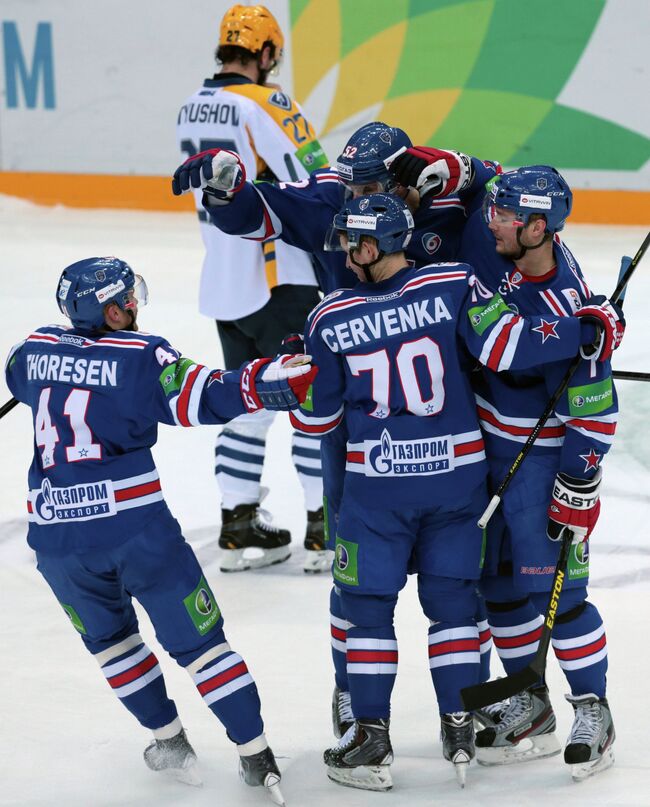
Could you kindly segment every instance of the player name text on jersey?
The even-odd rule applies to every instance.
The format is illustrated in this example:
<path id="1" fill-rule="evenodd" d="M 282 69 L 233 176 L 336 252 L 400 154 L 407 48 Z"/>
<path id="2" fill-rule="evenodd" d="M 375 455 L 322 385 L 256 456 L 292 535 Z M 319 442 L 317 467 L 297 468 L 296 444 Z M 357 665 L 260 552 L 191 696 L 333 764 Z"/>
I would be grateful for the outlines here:
<path id="1" fill-rule="evenodd" d="M 28 354 L 26 360 L 28 380 L 46 380 L 94 386 L 117 386 L 117 370 L 118 362 L 114 360 L 110 361 L 93 359 L 77 358 L 66 356 L 35 354 Z"/>
<path id="2" fill-rule="evenodd" d="M 452 316 L 441 297 L 427 299 L 378 311 L 321 329 L 321 334 L 324 341 L 333 352 L 340 352 L 362 344 L 436 324 L 443 320 L 451 320 Z M 428 310 L 431 305 L 434 311 Z"/>

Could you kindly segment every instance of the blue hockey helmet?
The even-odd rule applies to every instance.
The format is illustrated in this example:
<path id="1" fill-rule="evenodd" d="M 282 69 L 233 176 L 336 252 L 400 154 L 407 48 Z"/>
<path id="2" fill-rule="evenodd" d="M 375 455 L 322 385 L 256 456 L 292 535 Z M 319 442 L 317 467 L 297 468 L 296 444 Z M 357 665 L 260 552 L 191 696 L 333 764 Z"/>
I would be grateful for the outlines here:
<path id="1" fill-rule="evenodd" d="M 388 168 L 394 158 L 412 145 L 411 140 L 403 130 L 380 122 L 372 122 L 361 127 L 351 136 L 337 160 L 336 167 L 340 182 L 349 190 L 352 185 L 362 186 L 374 182 L 380 183 L 379 191 L 391 193 L 398 183 L 389 173 Z"/>
<path id="2" fill-rule="evenodd" d="M 486 198 L 486 220 L 490 220 L 494 214 L 494 208 L 504 208 L 514 211 L 525 227 L 532 213 L 542 214 L 546 220 L 546 232 L 552 234 L 563 229 L 566 220 L 572 210 L 572 193 L 567 183 L 554 167 L 542 165 L 524 167 L 498 175 L 490 182 Z"/>
<path id="3" fill-rule="evenodd" d="M 98 329 L 104 326 L 104 308 L 108 302 L 116 303 L 123 311 L 132 311 L 138 303 L 145 305 L 148 297 L 146 284 L 140 276 L 135 274 L 127 263 L 115 257 L 91 257 L 72 264 L 64 269 L 59 279 L 56 295 L 57 302 L 62 313 L 68 317 L 76 328 L 89 329 Z"/>
<path id="4" fill-rule="evenodd" d="M 349 251 L 357 249 L 360 245 L 362 236 L 370 236 L 377 241 L 379 251 L 383 254 L 392 254 L 404 250 L 410 241 L 414 226 L 414 221 L 410 210 L 402 198 L 386 193 L 377 193 L 349 200 L 338 214 L 334 218 L 328 246 L 340 249 L 340 234 L 346 234 Z"/>

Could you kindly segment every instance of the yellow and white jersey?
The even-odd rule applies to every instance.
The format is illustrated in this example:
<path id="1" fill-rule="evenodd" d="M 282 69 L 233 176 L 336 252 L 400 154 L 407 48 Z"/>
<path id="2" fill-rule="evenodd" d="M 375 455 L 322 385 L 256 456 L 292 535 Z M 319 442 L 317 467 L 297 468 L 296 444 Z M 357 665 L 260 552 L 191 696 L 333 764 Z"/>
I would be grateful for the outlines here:
<path id="1" fill-rule="evenodd" d="M 279 181 L 292 181 L 307 177 L 310 172 L 327 164 L 327 159 L 299 106 L 280 90 L 255 84 L 246 77 L 232 73 L 222 73 L 206 81 L 181 107 L 177 121 L 177 139 L 184 159 L 210 148 L 221 148 L 237 152 L 245 166 L 248 181 L 272 173 Z M 261 309 L 270 298 L 270 289 L 279 284 L 317 285 L 309 254 L 278 241 L 263 245 L 223 233 L 209 222 L 201 204 L 201 193 L 197 191 L 195 197 L 206 251 L 200 285 L 200 313 L 224 321 L 238 319 Z"/>

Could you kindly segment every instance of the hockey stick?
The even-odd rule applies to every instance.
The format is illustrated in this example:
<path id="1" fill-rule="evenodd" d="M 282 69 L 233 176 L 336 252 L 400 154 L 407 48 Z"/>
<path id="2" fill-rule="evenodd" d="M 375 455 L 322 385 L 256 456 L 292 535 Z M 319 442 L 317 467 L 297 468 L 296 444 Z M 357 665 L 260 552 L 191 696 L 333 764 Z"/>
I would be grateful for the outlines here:
<path id="1" fill-rule="evenodd" d="M 650 373 L 647 373 L 634 371 L 614 370 L 612 373 L 614 379 L 619 380 L 649 381 L 650 381 Z"/>
<path id="2" fill-rule="evenodd" d="M 531 663 L 523 669 L 506 677 L 461 689 L 461 696 L 465 710 L 471 711 L 509 698 L 536 683 L 544 672 L 558 605 L 566 574 L 566 568 L 573 539 L 573 532 L 567 528 L 562 539 L 551 590 L 537 651 Z M 500 501 L 504 492 L 530 450 L 537 436 L 570 382 L 582 359 L 578 355 L 571 364 L 525 444 L 498 488 L 497 492 L 479 521 L 479 526 L 485 527 Z M 611 298 L 613 302 L 621 304 L 629 280 L 650 244 L 650 231 L 627 268 L 622 274 Z"/>
<path id="3" fill-rule="evenodd" d="M 554 392 L 545 409 L 496 491 L 478 522 L 479 527 L 484 528 L 500 503 L 504 492 L 519 469 L 522 462 L 528 454 L 548 419 L 554 411 L 557 403 L 564 392 L 582 360 L 581 356 L 577 356 L 572 362 L 555 392 Z M 641 246 L 621 277 L 610 299 L 615 303 L 621 304 L 629 280 L 650 244 L 650 232 L 648 232 Z"/>
<path id="4" fill-rule="evenodd" d="M 5 403 L 5 404 L 0 407 L 0 419 L 10 412 L 14 407 L 18 405 L 19 401 L 14 398 L 12 398 Z"/>

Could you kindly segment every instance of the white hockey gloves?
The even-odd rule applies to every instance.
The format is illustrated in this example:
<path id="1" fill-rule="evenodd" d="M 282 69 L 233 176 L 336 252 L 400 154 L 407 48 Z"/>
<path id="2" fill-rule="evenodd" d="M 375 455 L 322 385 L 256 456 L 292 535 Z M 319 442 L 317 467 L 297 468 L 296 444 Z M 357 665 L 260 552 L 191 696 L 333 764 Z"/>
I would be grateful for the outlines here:
<path id="1" fill-rule="evenodd" d="M 305 399 L 318 370 L 311 362 L 311 356 L 302 354 L 294 355 L 282 354 L 273 359 L 257 359 L 244 366 L 240 382 L 240 390 L 244 404 L 248 412 L 255 412 L 263 408 L 270 410 L 287 410 L 296 409 Z"/>
<path id="2" fill-rule="evenodd" d="M 471 184 L 474 172 L 471 158 L 461 152 L 424 147 L 411 147 L 399 154 L 389 166 L 389 171 L 401 185 L 416 188 L 422 197 L 430 193 L 437 197 L 443 197 L 464 190 Z"/>
<path id="3" fill-rule="evenodd" d="M 245 167 L 237 154 L 233 152 L 217 148 L 204 151 L 190 158 L 177 168 L 172 179 L 172 190 L 175 195 L 180 195 L 190 190 L 201 189 L 208 195 L 219 201 L 227 201 L 241 189 L 246 179 Z"/>
<path id="4" fill-rule="evenodd" d="M 600 511 L 599 489 L 602 475 L 602 471 L 599 467 L 592 480 L 578 479 L 559 472 L 554 483 L 552 497 L 548 509 L 547 536 L 553 541 L 561 540 L 565 529 L 570 529 L 573 533 L 573 543 L 580 543 L 586 541 L 596 524 Z"/>

